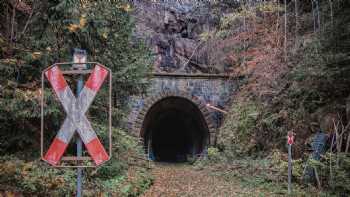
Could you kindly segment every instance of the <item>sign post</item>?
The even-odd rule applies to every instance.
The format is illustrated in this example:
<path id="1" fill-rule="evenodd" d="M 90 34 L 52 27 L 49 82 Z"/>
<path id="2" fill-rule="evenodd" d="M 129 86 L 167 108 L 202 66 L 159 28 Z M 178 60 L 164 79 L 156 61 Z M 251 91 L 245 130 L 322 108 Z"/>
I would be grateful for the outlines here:
<path id="1" fill-rule="evenodd" d="M 86 62 L 86 51 L 75 49 L 73 56 L 73 62 L 56 63 L 42 71 L 41 108 L 41 159 L 55 167 L 68 168 L 77 168 L 77 189 L 76 196 L 82 197 L 82 188 L 83 168 L 100 166 L 109 160 L 112 154 L 112 104 L 111 100 L 112 90 L 112 74 L 110 69 L 103 65 L 97 62 Z M 109 76 L 108 118 L 109 138 L 109 149 L 108 153 L 102 144 L 86 115 L 85 115 L 105 80 Z M 62 125 L 47 150 L 44 150 L 44 125 L 45 120 L 44 116 L 45 96 L 45 78 L 49 82 L 57 99 L 61 104 L 66 115 Z M 77 151 L 75 156 L 63 156 L 70 142 L 77 131 L 76 143 Z M 77 80 L 76 90 L 75 95 L 63 75 L 75 75 Z M 89 156 L 89 157 L 83 155 L 83 150 L 84 146 Z M 84 75 L 89 75 L 84 85 Z"/>
<path id="2" fill-rule="evenodd" d="M 292 145 L 294 142 L 294 138 L 295 134 L 294 133 L 290 131 L 291 132 L 288 132 L 287 140 L 288 146 L 288 194 L 290 195 L 292 191 L 292 185 L 291 181 L 292 177 Z"/>
<path id="3" fill-rule="evenodd" d="M 69 87 L 59 67 L 55 65 L 46 70 L 45 73 L 58 98 L 66 112 L 67 116 L 54 140 L 50 146 L 46 154 L 41 158 L 45 161 L 55 166 L 58 165 L 76 130 L 77 131 L 87 150 L 92 159 L 97 166 L 109 160 L 111 153 L 111 136 L 110 139 L 110 154 L 108 155 L 105 150 L 85 114 L 95 97 L 103 82 L 108 74 L 108 70 L 104 66 L 97 64 L 92 71 L 84 87 L 77 98 Z M 82 158 L 75 158 L 72 160 L 78 161 L 85 160 Z M 109 132 L 111 133 L 111 128 Z"/>
<path id="4" fill-rule="evenodd" d="M 81 70 L 86 69 L 86 64 L 81 64 L 84 63 L 85 63 L 87 58 L 87 55 L 85 50 L 74 49 L 73 60 L 74 63 L 78 63 L 77 64 L 73 64 L 73 69 Z M 82 189 L 83 169 L 80 167 L 78 167 L 77 170 L 77 191 L 76 195 L 77 197 L 81 197 L 82 195 Z M 79 96 L 83 88 L 83 76 L 81 73 L 78 77 L 76 92 L 76 95 Z M 82 149 L 83 149 L 82 145 L 82 141 L 80 137 L 77 137 L 76 140 L 77 152 L 77 156 L 78 158 L 82 156 Z"/>

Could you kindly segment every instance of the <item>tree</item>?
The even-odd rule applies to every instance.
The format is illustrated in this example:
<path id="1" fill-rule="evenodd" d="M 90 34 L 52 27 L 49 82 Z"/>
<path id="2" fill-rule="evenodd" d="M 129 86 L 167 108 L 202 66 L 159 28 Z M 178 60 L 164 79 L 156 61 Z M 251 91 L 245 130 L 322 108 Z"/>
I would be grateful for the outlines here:
<path id="1" fill-rule="evenodd" d="M 1 20 L 6 22 L 11 28 L 10 39 L 7 39 L 5 30 L 0 30 L 0 43 L 1 47 L 0 66 L 0 121 L 5 123 L 0 125 L 2 135 L 0 151 L 19 149 L 26 144 L 36 144 L 32 136 L 38 135 L 40 111 L 39 103 L 40 93 L 40 74 L 43 69 L 56 62 L 70 61 L 72 48 L 82 48 L 87 50 L 89 60 L 101 62 L 113 70 L 114 98 L 119 103 L 123 103 L 129 95 L 142 91 L 147 83 L 144 79 L 150 67 L 150 54 L 142 42 L 133 38 L 132 33 L 134 25 L 130 16 L 127 2 L 117 0 L 105 1 L 54 0 L 45 0 L 38 3 L 21 40 L 14 39 L 20 30 L 23 22 L 27 15 L 20 14 L 16 15 L 9 20 L 5 10 L 0 11 Z M 51 120 L 51 124 L 45 126 L 49 128 L 59 127 L 59 105 L 48 104 L 49 108 L 45 114 L 46 118 Z M 16 6 L 12 6 L 9 0 L 1 3 L 8 7 L 12 12 L 16 12 Z M 36 0 L 32 0 L 27 5 L 35 5 Z M 10 46 L 14 49 L 11 53 L 7 53 Z"/>
<path id="2" fill-rule="evenodd" d="M 284 0 L 284 9 L 285 13 L 284 20 L 284 49 L 285 61 L 287 61 L 287 28 L 288 24 L 287 23 L 287 15 L 288 17 L 287 10 L 287 0 Z"/>
<path id="3" fill-rule="evenodd" d="M 299 20 L 299 4 L 298 0 L 294 0 L 295 2 L 294 1 L 295 5 L 295 35 L 296 39 L 295 37 L 296 43 L 297 43 L 299 32 L 299 27 L 300 29 L 299 25 L 300 27 Z"/>

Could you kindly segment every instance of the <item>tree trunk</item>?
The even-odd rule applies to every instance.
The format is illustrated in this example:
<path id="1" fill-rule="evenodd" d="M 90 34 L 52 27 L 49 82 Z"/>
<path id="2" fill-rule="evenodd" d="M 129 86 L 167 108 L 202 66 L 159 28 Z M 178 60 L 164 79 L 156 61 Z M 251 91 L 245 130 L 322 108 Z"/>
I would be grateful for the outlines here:
<path id="1" fill-rule="evenodd" d="M 315 34 L 316 32 L 316 19 L 314 5 L 314 0 L 311 0 L 312 6 L 313 21 L 313 28 Z"/>
<path id="2" fill-rule="evenodd" d="M 244 33 L 248 33 L 246 27 L 246 10 L 247 8 L 245 3 L 244 2 L 244 7 L 243 22 L 243 31 Z M 246 40 L 244 35 L 243 38 L 243 44 L 244 50 L 242 51 L 244 51 L 242 64 L 244 67 L 245 63 L 246 57 L 245 58 L 246 46 Z"/>
<path id="3" fill-rule="evenodd" d="M 333 4 L 332 0 L 329 0 L 330 10 L 331 14 L 330 12 L 331 18 L 331 28 L 332 30 L 330 31 L 333 31 L 334 23 L 334 18 L 333 14 L 334 16 L 333 11 Z"/>
<path id="4" fill-rule="evenodd" d="M 5 28 L 6 28 L 5 30 L 6 38 L 9 38 L 10 36 L 11 23 L 10 20 L 11 20 L 10 13 L 10 9 L 8 3 L 6 6 L 6 21 Z"/>
<path id="5" fill-rule="evenodd" d="M 277 12 L 276 27 L 276 37 L 277 41 L 276 39 L 277 47 L 278 49 L 279 45 L 279 33 L 278 35 L 279 31 L 278 33 L 279 29 L 279 20 L 280 16 L 279 13 L 279 9 L 280 3 L 279 5 L 279 0 L 276 0 L 277 6 Z"/>
<path id="6" fill-rule="evenodd" d="M 299 29 L 299 5 L 298 0 L 295 0 L 295 48 L 296 50 L 298 45 Z"/>
<path id="7" fill-rule="evenodd" d="M 284 23 L 284 49 L 285 61 L 287 61 L 287 0 L 284 0 L 284 5 L 285 3 L 284 8 L 285 12 Z"/>
<path id="8" fill-rule="evenodd" d="M 348 153 L 350 145 L 350 132 L 348 132 L 346 146 L 345 153 Z"/>
<path id="9" fill-rule="evenodd" d="M 350 119 L 350 95 L 349 95 L 346 100 L 346 114 L 347 120 L 349 123 Z"/>
<path id="10" fill-rule="evenodd" d="M 317 18 L 317 23 L 318 29 L 319 31 L 321 27 L 320 14 L 319 5 L 319 1 L 317 0 L 316 0 L 316 4 Z"/>
<path id="11" fill-rule="evenodd" d="M 18 2 L 12 7 L 11 26 L 10 31 L 10 38 L 9 43 L 10 43 L 8 52 L 11 57 L 13 55 L 13 51 L 15 38 L 16 37 L 15 34 L 15 28 L 17 28 L 16 19 L 15 21 L 16 17 L 16 9 L 17 3 L 20 1 L 16 1 Z"/>

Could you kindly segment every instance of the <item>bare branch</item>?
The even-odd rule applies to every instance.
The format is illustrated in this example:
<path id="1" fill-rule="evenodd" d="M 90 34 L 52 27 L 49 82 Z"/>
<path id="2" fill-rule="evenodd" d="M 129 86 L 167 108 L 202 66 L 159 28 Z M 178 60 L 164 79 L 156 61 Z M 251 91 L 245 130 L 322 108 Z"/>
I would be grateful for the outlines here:
<path id="1" fill-rule="evenodd" d="M 318 189 L 320 189 L 321 191 L 322 188 L 319 176 L 316 168 L 314 168 L 315 175 L 318 187 Z"/>
<path id="2" fill-rule="evenodd" d="M 33 2 L 33 6 L 30 12 L 29 16 L 23 29 L 21 33 L 19 34 L 18 39 L 19 41 L 22 37 L 22 35 L 23 37 L 26 31 L 28 26 L 31 22 L 32 17 L 37 4 L 37 1 L 36 0 Z"/>
<path id="3" fill-rule="evenodd" d="M 284 49 L 285 61 L 287 61 L 287 2 L 288 1 L 284 0 L 284 5 L 285 3 L 284 8 L 285 12 L 284 23 Z"/>
<path id="4" fill-rule="evenodd" d="M 329 161 L 330 160 L 329 164 L 330 170 L 330 175 L 329 184 L 332 185 L 333 185 L 333 174 L 332 161 L 332 157 L 333 151 L 334 141 L 335 135 L 333 134 L 331 143 L 330 152 L 330 157 Z"/>
<path id="5" fill-rule="evenodd" d="M 18 0 L 16 5 L 15 3 L 15 6 L 13 6 L 12 11 L 11 26 L 10 41 L 12 43 L 14 39 L 14 28 L 16 13 L 16 9 L 17 5 L 19 2 Z"/>
<path id="6" fill-rule="evenodd" d="M 350 131 L 347 136 L 347 141 L 346 146 L 345 153 L 348 153 L 350 144 Z"/>
<path id="7" fill-rule="evenodd" d="M 192 59 L 192 58 L 197 51 L 200 45 L 201 46 L 204 42 L 205 41 L 201 41 L 196 47 L 189 58 L 188 57 L 188 61 L 184 64 L 184 67 L 186 67 Z"/>
<path id="8" fill-rule="evenodd" d="M 30 14 L 32 12 L 32 8 L 27 4 L 23 1 L 19 0 L 10 0 L 9 2 L 12 6 L 14 8 L 17 10 L 26 14 Z"/>

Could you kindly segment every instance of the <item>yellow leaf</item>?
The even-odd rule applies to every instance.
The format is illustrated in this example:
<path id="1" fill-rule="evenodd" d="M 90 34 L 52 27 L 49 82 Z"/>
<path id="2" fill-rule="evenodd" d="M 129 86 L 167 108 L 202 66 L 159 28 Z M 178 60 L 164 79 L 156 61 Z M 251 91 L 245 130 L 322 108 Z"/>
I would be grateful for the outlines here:
<path id="1" fill-rule="evenodd" d="M 33 52 L 32 54 L 32 58 L 35 60 L 40 58 L 41 56 L 41 52 Z"/>
<path id="2" fill-rule="evenodd" d="M 125 4 L 122 6 L 121 7 L 124 11 L 128 12 L 132 11 L 132 9 L 130 5 L 131 4 Z"/>
<path id="3" fill-rule="evenodd" d="M 105 31 L 102 35 L 103 38 L 107 39 L 108 35 Z"/>
<path id="4" fill-rule="evenodd" d="M 7 192 L 5 193 L 6 197 L 15 197 L 15 194 L 12 192 Z"/>
<path id="5" fill-rule="evenodd" d="M 69 31 L 71 32 L 75 32 L 79 29 L 79 25 L 75 24 L 70 24 L 68 27 Z"/>
<path id="6" fill-rule="evenodd" d="M 16 60 L 14 59 L 4 59 L 3 62 L 6 63 L 11 64 L 15 64 L 16 62 Z"/>
<path id="7" fill-rule="evenodd" d="M 87 22 L 86 18 L 85 17 L 81 17 L 79 23 L 80 28 L 86 27 L 85 26 Z"/>
<path id="8" fill-rule="evenodd" d="M 36 96 L 37 99 L 41 98 L 42 94 L 42 90 L 41 89 L 37 89 L 35 92 Z"/>

